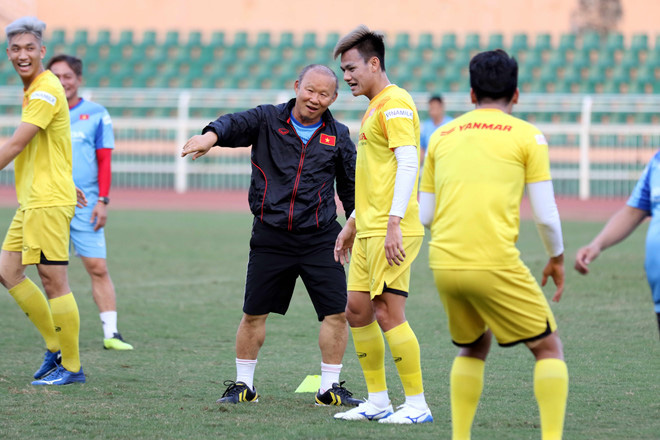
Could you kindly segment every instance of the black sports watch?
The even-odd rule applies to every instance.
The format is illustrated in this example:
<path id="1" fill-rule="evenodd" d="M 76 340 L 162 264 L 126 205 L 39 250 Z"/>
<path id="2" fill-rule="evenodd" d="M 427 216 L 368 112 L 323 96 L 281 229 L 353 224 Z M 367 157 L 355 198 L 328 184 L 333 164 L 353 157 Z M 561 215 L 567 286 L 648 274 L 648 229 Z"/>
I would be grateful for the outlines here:
<path id="1" fill-rule="evenodd" d="M 99 196 L 98 201 L 106 205 L 109 204 L 110 200 L 109 197 L 100 197 Z"/>

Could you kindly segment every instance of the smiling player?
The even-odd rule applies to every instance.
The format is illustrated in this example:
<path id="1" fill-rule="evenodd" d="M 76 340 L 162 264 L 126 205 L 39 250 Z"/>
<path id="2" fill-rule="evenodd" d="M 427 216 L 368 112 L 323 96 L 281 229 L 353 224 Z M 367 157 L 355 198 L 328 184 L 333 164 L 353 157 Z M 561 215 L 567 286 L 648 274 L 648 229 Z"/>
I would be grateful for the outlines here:
<path id="1" fill-rule="evenodd" d="M 5 238 L 0 255 L 0 280 L 42 335 L 47 348 L 43 363 L 35 375 L 33 385 L 65 385 L 86 380 L 81 366 L 79 354 L 79 314 L 77 305 L 68 283 L 67 275 L 69 235 L 69 224 L 74 213 L 76 202 L 76 191 L 72 176 L 72 159 L 69 118 L 66 98 L 60 82 L 50 71 L 45 70 L 42 61 L 47 51 L 41 40 L 46 24 L 33 17 L 23 17 L 6 26 L 8 56 L 24 85 L 23 109 L 20 124 L 10 139 L 0 147 L 0 169 L 4 169 L 13 159 L 17 194 L 19 206 Z M 27 265 L 37 265 L 37 270 L 48 298 L 48 303 L 40 290 L 24 273 Z"/>

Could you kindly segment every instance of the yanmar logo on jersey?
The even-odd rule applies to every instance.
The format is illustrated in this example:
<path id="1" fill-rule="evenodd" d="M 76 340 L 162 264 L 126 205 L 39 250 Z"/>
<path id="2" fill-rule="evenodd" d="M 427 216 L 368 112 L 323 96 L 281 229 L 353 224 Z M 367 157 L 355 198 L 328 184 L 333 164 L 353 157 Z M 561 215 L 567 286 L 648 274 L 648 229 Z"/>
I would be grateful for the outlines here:
<path id="1" fill-rule="evenodd" d="M 474 123 L 470 123 L 463 125 L 459 126 L 460 131 L 471 129 L 493 130 L 502 131 L 511 131 L 513 126 L 508 125 L 480 123 Z"/>
<path id="2" fill-rule="evenodd" d="M 443 136 L 448 135 L 455 131 L 456 128 L 455 127 L 451 129 L 446 131 L 441 131 L 440 135 Z"/>
<path id="3" fill-rule="evenodd" d="M 90 117 L 89 114 L 83 114 L 79 115 L 79 120 L 89 120 Z"/>
<path id="4" fill-rule="evenodd" d="M 336 145 L 336 136 L 332 136 L 324 134 L 320 134 L 320 143 L 325 145 L 334 146 Z"/>
<path id="5" fill-rule="evenodd" d="M 367 139 L 367 138 L 365 134 L 366 133 L 360 133 L 359 138 L 360 141 L 364 140 L 365 142 Z"/>

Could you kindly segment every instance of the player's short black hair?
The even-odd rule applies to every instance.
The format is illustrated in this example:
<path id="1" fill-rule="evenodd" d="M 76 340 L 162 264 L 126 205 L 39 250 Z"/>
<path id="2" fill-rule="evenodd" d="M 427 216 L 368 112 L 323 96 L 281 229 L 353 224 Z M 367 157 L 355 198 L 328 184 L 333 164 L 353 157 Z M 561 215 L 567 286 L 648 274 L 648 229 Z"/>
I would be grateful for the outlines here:
<path id="1" fill-rule="evenodd" d="M 514 57 L 509 56 L 504 50 L 498 49 L 479 53 L 472 58 L 469 65 L 470 81 L 470 85 L 476 96 L 477 103 L 484 99 L 490 99 L 494 100 L 505 99 L 510 102 L 517 88 L 518 76 L 518 64 Z"/>
<path id="2" fill-rule="evenodd" d="M 429 99 L 428 103 L 437 102 L 441 104 L 443 103 L 443 99 L 441 95 L 439 94 L 433 94 Z"/>
<path id="3" fill-rule="evenodd" d="M 356 48 L 366 64 L 372 57 L 378 58 L 382 72 L 386 70 L 385 65 L 385 52 L 384 35 L 378 32 L 372 31 L 365 25 L 360 25 L 339 40 L 334 49 L 333 53 L 334 59 L 351 49 Z"/>
<path id="4" fill-rule="evenodd" d="M 65 54 L 59 54 L 50 59 L 46 67 L 48 69 L 50 69 L 52 65 L 58 62 L 65 62 L 74 72 L 78 77 L 82 77 L 83 71 L 83 65 L 82 60 L 74 56 L 69 55 Z"/>

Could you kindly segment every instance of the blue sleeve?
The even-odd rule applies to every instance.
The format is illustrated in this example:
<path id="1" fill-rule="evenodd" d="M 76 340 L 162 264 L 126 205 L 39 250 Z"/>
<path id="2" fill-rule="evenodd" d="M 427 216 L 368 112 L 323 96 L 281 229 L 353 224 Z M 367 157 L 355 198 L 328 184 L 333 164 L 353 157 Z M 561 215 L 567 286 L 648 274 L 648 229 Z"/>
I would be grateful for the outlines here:
<path id="1" fill-rule="evenodd" d="M 651 213 L 650 185 L 650 179 L 652 166 L 654 163 L 655 157 L 645 168 L 632 193 L 627 202 L 628 206 L 642 210 Z"/>
<path id="2" fill-rule="evenodd" d="M 423 150 L 426 150 L 428 146 L 428 142 L 430 137 L 428 121 L 424 121 L 422 124 L 421 128 L 420 145 Z"/>
<path id="3" fill-rule="evenodd" d="M 96 130 L 95 141 L 95 148 L 98 149 L 106 148 L 109 149 L 114 149 L 114 135 L 113 131 L 111 118 L 107 111 L 108 110 L 104 110 L 100 119 Z"/>

